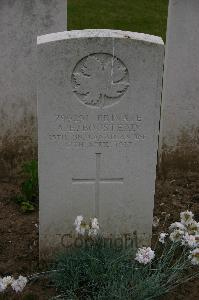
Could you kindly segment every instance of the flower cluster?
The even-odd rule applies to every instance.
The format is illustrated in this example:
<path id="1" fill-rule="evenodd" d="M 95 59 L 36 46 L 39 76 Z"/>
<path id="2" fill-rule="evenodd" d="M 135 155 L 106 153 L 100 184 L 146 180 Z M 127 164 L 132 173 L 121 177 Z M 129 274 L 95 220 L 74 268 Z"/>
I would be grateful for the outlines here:
<path id="1" fill-rule="evenodd" d="M 90 219 L 90 221 L 88 224 L 84 219 L 84 217 L 80 215 L 81 216 L 77 216 L 74 223 L 75 227 L 76 233 L 81 235 L 96 236 L 99 234 L 100 227 L 99 226 L 98 219 L 96 218 Z"/>
<path id="2" fill-rule="evenodd" d="M 180 222 L 176 222 L 171 224 L 169 228 L 170 232 L 170 234 L 164 232 L 160 233 L 159 240 L 160 243 L 165 244 L 165 240 L 168 235 L 170 239 L 173 242 L 178 242 L 183 246 L 190 248 L 190 252 L 188 257 L 193 265 L 199 265 L 199 223 L 194 220 L 194 214 L 190 211 L 186 210 L 188 211 L 181 212 L 180 217 L 181 218 Z M 144 247 L 143 248 L 139 248 L 136 254 L 135 260 L 142 264 L 146 264 L 150 263 L 155 256 L 155 254 L 153 250 L 149 247 L 148 248 Z"/>
<path id="3" fill-rule="evenodd" d="M 154 251 L 149 247 L 142 247 L 144 248 L 139 248 L 136 254 L 135 260 L 136 260 L 140 263 L 145 265 L 149 263 L 154 259 L 155 255 Z"/>
<path id="4" fill-rule="evenodd" d="M 170 233 L 169 237 L 172 242 L 177 242 L 181 243 L 182 246 L 185 246 L 191 249 L 190 253 L 189 258 L 194 265 L 199 264 L 199 223 L 194 220 L 194 214 L 190 211 L 186 210 L 188 211 L 181 212 L 180 217 L 181 218 L 180 222 L 175 222 L 171 224 L 169 228 L 170 232 Z M 166 233 L 161 233 L 158 241 L 164 244 L 165 243 L 165 239 L 168 234 Z"/>
<path id="5" fill-rule="evenodd" d="M 10 285 L 12 288 L 16 293 L 21 292 L 22 292 L 26 285 L 28 281 L 26 277 L 20 275 L 18 278 L 19 279 L 14 279 L 14 277 L 10 276 L 6 276 L 2 278 L 0 276 L 0 292 L 4 292 Z"/>
<path id="6" fill-rule="evenodd" d="M 188 211 L 183 212 L 182 211 L 180 215 L 181 221 L 179 222 L 172 223 L 169 229 L 171 230 L 170 237 L 171 241 L 175 242 L 176 241 L 180 242 L 183 246 L 185 246 L 189 247 L 193 249 L 199 247 L 199 223 L 198 223 L 194 220 L 194 216 L 192 212 L 187 210 Z"/>

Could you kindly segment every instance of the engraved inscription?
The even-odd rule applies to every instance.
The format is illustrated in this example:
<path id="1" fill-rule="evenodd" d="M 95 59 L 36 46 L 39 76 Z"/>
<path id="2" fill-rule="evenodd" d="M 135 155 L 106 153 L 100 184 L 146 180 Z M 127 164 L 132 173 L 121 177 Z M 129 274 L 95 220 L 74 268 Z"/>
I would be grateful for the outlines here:
<path id="1" fill-rule="evenodd" d="M 126 67 L 122 61 L 116 57 L 110 54 L 102 53 L 97 53 L 88 56 L 79 61 L 75 67 L 72 74 L 72 80 L 73 90 L 76 95 L 80 101 L 87 105 L 91 107 L 100 107 L 100 108 L 111 105 L 119 101 L 121 97 L 125 94 L 128 88 L 129 84 L 129 78 L 128 71 Z"/>
<path id="2" fill-rule="evenodd" d="M 92 118 L 87 114 L 77 112 L 76 114 L 56 114 L 54 117 L 54 121 L 52 125 L 52 130 L 49 134 L 49 140 L 52 142 L 62 144 L 68 147 L 82 148 L 93 147 L 103 148 L 122 147 L 126 147 L 133 146 L 135 143 L 143 141 L 145 138 L 143 131 L 143 119 L 141 115 L 135 114 L 131 114 L 126 112 L 106 114 L 101 113 L 97 114 Z"/>

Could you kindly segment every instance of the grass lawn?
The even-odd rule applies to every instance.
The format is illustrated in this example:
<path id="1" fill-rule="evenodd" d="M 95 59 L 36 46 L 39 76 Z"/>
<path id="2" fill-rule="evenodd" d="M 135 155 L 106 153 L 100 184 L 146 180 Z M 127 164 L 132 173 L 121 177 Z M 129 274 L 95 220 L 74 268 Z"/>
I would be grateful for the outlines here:
<path id="1" fill-rule="evenodd" d="M 161 36 L 165 41 L 168 4 L 168 0 L 68 0 L 68 29 L 71 30 L 78 29 L 99 28 L 104 29 L 104 28 L 125 30 L 129 31 L 140 32 Z"/>

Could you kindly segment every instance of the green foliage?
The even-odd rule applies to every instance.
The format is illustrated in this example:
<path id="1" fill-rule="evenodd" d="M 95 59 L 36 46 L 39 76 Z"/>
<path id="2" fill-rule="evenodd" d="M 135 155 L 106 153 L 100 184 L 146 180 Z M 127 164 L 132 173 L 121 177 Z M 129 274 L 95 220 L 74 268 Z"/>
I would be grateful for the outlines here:
<path id="1" fill-rule="evenodd" d="M 58 257 L 55 267 L 57 271 L 53 273 L 53 280 L 58 290 L 63 297 L 62 299 L 95 299 L 107 299 L 111 300 L 116 299 L 121 299 L 146 300 L 158 298 L 178 285 L 199 275 L 197 272 L 190 272 L 191 266 L 188 257 L 188 250 L 182 251 L 178 243 L 170 243 L 163 249 L 157 249 L 158 257 L 152 264 L 144 265 L 140 264 L 134 260 L 135 254 L 132 249 L 111 248 L 100 243 L 96 243 L 94 246 L 68 250 Z"/>
<path id="2" fill-rule="evenodd" d="M 30 212 L 34 210 L 36 205 L 37 205 L 38 199 L 38 165 L 36 160 L 33 160 L 28 162 L 23 165 L 22 171 L 25 177 L 25 179 L 22 184 L 21 187 L 21 193 L 15 197 L 15 201 L 20 205 L 23 212 Z"/>
<path id="3" fill-rule="evenodd" d="M 26 197 L 27 199 L 31 199 L 31 201 L 35 201 L 38 195 L 38 165 L 36 160 L 33 160 L 24 164 L 23 169 L 24 173 L 27 175 L 27 179 L 23 182 L 22 187 L 22 193 L 27 196 Z"/>
<path id="4" fill-rule="evenodd" d="M 155 35 L 160 36 L 165 40 L 167 18 L 168 0 L 127 0 L 123 1 L 119 0 L 72 0 L 68 0 L 68 30 L 92 28 L 106 28 L 124 30 L 138 32 L 142 32 Z"/>

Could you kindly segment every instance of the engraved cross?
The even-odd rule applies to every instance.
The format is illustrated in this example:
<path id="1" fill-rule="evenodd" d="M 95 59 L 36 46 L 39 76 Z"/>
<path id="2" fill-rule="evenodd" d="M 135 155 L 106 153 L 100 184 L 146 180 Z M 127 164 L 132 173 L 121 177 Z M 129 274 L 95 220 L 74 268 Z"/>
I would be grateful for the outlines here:
<path id="1" fill-rule="evenodd" d="M 72 178 L 72 183 L 75 184 L 95 184 L 95 216 L 98 217 L 99 217 L 99 210 L 100 192 L 100 184 L 103 183 L 116 183 L 123 184 L 124 178 L 101 178 L 100 174 L 101 172 L 101 153 L 96 153 L 96 174 L 95 178 Z"/>

